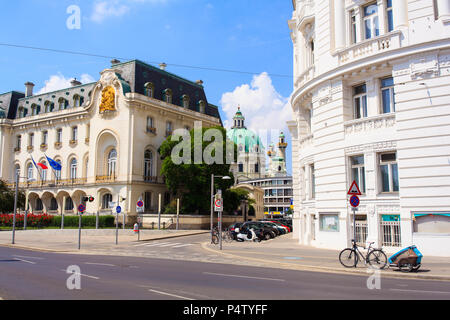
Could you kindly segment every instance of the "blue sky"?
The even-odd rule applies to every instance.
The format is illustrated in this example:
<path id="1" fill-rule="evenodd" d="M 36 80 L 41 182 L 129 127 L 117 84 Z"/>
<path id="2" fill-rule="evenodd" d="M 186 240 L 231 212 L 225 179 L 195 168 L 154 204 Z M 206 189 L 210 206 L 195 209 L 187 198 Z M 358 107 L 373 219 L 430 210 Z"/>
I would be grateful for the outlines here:
<path id="1" fill-rule="evenodd" d="M 239 103 L 250 128 L 278 129 L 285 131 L 284 122 L 288 117 L 288 98 L 292 91 L 292 77 L 276 77 L 275 74 L 292 76 L 292 48 L 287 21 L 292 16 L 292 4 L 290 0 L 127 0 L 93 1 L 17 0 L 2 3 L 0 14 L 0 43 L 5 43 L 83 52 L 100 55 L 142 60 L 150 63 L 167 62 L 167 70 L 191 80 L 203 79 L 208 101 L 220 107 L 222 117 L 226 125 Z M 75 77 L 86 81 L 99 78 L 99 72 L 110 66 L 110 59 L 48 52 L 0 46 L 0 92 L 15 90 L 23 91 L 25 81 L 31 81 L 36 84 L 35 91 L 42 90 L 50 79 L 62 81 Z M 77 5 L 81 11 L 81 29 L 67 29 L 66 22 L 70 15 L 66 11 L 70 5 Z M 246 71 L 254 74 L 220 72 L 172 66 L 176 64 Z M 290 172 L 291 165 L 289 148 L 288 168 Z"/>

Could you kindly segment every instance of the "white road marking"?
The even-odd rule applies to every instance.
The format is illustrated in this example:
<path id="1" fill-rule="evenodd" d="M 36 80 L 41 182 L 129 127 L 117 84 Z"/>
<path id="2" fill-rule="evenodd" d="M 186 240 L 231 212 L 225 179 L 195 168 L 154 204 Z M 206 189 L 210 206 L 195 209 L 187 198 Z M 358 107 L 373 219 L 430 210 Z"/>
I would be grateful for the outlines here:
<path id="1" fill-rule="evenodd" d="M 181 296 L 168 293 L 164 292 L 151 289 L 148 290 L 148 291 L 156 293 L 163 295 L 171 296 L 174 297 L 187 300 L 196 300 L 191 298 Z"/>
<path id="2" fill-rule="evenodd" d="M 85 262 L 85 264 L 92 265 L 108 266 L 110 266 L 114 267 L 117 265 L 102 263 L 97 263 Z"/>
<path id="3" fill-rule="evenodd" d="M 175 246 L 172 248 L 178 248 L 188 246 L 194 245 L 192 244 L 182 244 L 180 245 Z"/>
<path id="4" fill-rule="evenodd" d="M 434 291 L 418 290 L 399 289 L 390 289 L 388 290 L 395 291 L 410 292 L 423 293 L 427 293 L 444 294 L 449 294 L 450 296 L 450 292 Z"/>
<path id="5" fill-rule="evenodd" d="M 144 243 L 134 245 L 134 247 L 145 246 L 150 244 L 146 242 Z"/>
<path id="6" fill-rule="evenodd" d="M 17 255 L 13 255 L 14 257 L 25 258 L 33 259 L 44 260 L 45 258 L 38 257 L 26 256 Z"/>
<path id="7" fill-rule="evenodd" d="M 18 258 L 13 258 L 15 259 L 19 261 L 20 261 L 32 264 L 36 264 L 36 262 L 34 262 Z"/>
<path id="8" fill-rule="evenodd" d="M 100 278 L 93 276 L 88 275 L 80 273 L 81 276 L 83 276 L 94 279 L 99 280 Z M 61 271 L 63 271 L 63 272 L 67 273 L 67 270 L 62 269 Z"/>
<path id="9" fill-rule="evenodd" d="M 169 244 L 169 242 L 164 242 L 160 243 L 155 243 L 147 244 L 146 247 L 157 246 L 164 244 Z"/>
<path id="10" fill-rule="evenodd" d="M 247 276 L 237 275 L 223 274 L 217 273 L 203 272 L 203 274 L 216 275 L 230 277 L 246 278 L 253 279 L 263 280 L 274 281 L 280 281 L 284 282 L 286 280 L 282 279 L 266 278 L 259 277 L 255 277 Z"/>
<path id="11" fill-rule="evenodd" d="M 181 243 L 170 243 L 168 244 L 161 245 L 158 247 L 166 247 L 178 245 L 183 244 Z"/>

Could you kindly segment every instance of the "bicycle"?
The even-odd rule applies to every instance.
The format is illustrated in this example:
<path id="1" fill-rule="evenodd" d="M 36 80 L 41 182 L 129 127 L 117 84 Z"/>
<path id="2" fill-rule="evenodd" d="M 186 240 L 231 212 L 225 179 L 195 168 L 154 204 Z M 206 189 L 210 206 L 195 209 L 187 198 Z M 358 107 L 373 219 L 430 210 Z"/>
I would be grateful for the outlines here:
<path id="1" fill-rule="evenodd" d="M 234 241 L 234 239 L 231 231 L 228 227 L 226 230 L 222 232 L 222 238 L 225 242 L 229 243 Z"/>
<path id="2" fill-rule="evenodd" d="M 211 243 L 217 245 L 219 243 L 218 228 L 216 227 L 214 227 L 212 231 L 211 238 Z"/>
<path id="3" fill-rule="evenodd" d="M 374 242 L 369 242 L 369 246 L 367 249 L 367 254 L 366 256 L 359 250 L 355 240 L 352 238 L 352 248 L 347 248 L 341 251 L 339 255 L 339 260 L 342 265 L 347 268 L 356 267 L 359 261 L 360 256 L 366 265 L 367 263 L 373 267 L 379 269 L 384 269 L 387 264 L 387 258 L 385 254 L 382 249 L 375 249 L 371 247 Z M 367 248 L 360 246 L 365 249 Z"/>

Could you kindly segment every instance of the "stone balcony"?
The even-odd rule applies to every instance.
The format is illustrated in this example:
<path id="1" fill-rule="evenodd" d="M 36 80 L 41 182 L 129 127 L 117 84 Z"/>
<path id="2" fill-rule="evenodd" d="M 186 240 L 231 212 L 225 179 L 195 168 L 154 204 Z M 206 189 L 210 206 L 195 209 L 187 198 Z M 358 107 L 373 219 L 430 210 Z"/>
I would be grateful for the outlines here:
<path id="1" fill-rule="evenodd" d="M 401 32 L 399 31 L 395 31 L 383 35 L 354 44 L 344 49 L 337 51 L 338 60 L 340 65 L 341 65 L 357 61 L 366 57 L 393 50 L 401 48 L 401 40 L 400 42 Z"/>
<path id="2" fill-rule="evenodd" d="M 295 80 L 294 86 L 297 88 L 301 87 L 307 82 L 313 79 L 315 75 L 315 65 L 311 66 L 298 76 Z"/>
<path id="3" fill-rule="evenodd" d="M 394 126 L 396 122 L 395 119 L 395 113 L 389 113 L 387 114 L 383 114 L 371 117 L 363 118 L 349 121 L 344 124 L 345 133 L 346 135 L 357 134 L 361 134 L 368 133 L 374 130 L 386 129 Z"/>

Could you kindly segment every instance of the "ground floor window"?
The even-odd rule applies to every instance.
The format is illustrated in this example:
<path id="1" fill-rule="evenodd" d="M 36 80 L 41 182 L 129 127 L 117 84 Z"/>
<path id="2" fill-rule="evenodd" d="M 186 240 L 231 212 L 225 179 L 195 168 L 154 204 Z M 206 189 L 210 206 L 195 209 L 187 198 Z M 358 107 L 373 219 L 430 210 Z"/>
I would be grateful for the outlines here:
<path id="1" fill-rule="evenodd" d="M 71 197 L 68 197 L 67 199 L 66 197 L 65 210 L 73 210 L 74 206 L 73 202 Z"/>
<path id="2" fill-rule="evenodd" d="M 102 199 L 102 209 L 109 209 L 110 207 L 109 203 L 112 202 L 112 195 L 110 194 L 105 194 Z"/>
<path id="3" fill-rule="evenodd" d="M 52 198 L 50 202 L 50 210 L 55 211 L 53 210 L 58 210 L 58 206 L 57 202 L 55 198 Z"/>
<path id="4" fill-rule="evenodd" d="M 320 231 L 339 232 L 339 218 L 338 214 L 320 214 L 319 219 L 320 227 Z"/>
<path id="5" fill-rule="evenodd" d="M 450 213 L 415 213 L 413 219 L 413 232 L 418 233 L 446 233 L 446 234 L 450 233 Z"/>
<path id="6" fill-rule="evenodd" d="M 392 215 L 382 215 L 381 217 L 380 228 L 381 234 L 382 246 L 390 246 L 397 247 L 401 246 L 401 233 L 400 216 L 394 214 Z"/>

